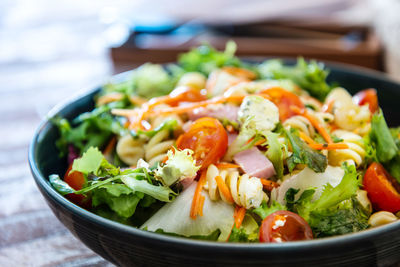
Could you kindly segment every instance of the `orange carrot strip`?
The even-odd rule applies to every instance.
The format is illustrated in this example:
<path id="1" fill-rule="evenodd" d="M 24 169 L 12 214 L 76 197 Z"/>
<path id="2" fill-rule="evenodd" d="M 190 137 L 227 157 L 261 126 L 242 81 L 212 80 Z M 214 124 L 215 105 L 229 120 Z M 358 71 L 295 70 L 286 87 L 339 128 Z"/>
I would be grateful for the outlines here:
<path id="1" fill-rule="evenodd" d="M 197 214 L 201 216 L 203 216 L 203 210 L 205 198 L 205 196 L 201 195 L 199 201 L 199 203 L 197 209 Z"/>
<path id="2" fill-rule="evenodd" d="M 240 166 L 236 164 L 223 162 L 221 162 L 214 165 L 218 168 L 224 169 L 235 168 L 240 168 Z"/>
<path id="3" fill-rule="evenodd" d="M 258 141 L 253 145 L 258 146 L 266 142 L 266 139 L 262 139 Z"/>
<path id="4" fill-rule="evenodd" d="M 301 109 L 296 106 L 291 106 L 291 109 L 296 113 L 299 115 L 302 115 L 308 119 L 313 126 L 313 127 L 317 129 L 317 130 L 327 142 L 328 143 L 333 143 L 332 139 L 328 132 L 326 130 L 312 115 L 308 113 L 306 109 Z"/>
<path id="5" fill-rule="evenodd" d="M 236 101 L 242 101 L 243 99 L 246 95 L 234 95 L 236 96 L 220 97 L 215 97 L 211 99 L 195 103 L 182 106 L 167 108 L 162 110 L 154 111 L 154 113 L 158 115 L 172 113 L 179 114 L 187 112 L 197 108 L 203 107 L 208 105 L 222 103 L 231 101 L 235 102 Z"/>
<path id="6" fill-rule="evenodd" d="M 306 143 L 316 145 L 318 145 L 318 143 L 314 141 L 314 140 L 304 133 L 300 131 L 299 134 L 301 139 L 303 139 Z"/>
<path id="7" fill-rule="evenodd" d="M 347 144 L 343 143 L 330 143 L 326 144 L 309 144 L 310 147 L 317 150 L 330 150 L 343 149 L 347 149 L 349 148 Z"/>
<path id="8" fill-rule="evenodd" d="M 228 66 L 227 66 L 222 68 L 223 71 L 228 72 L 228 73 L 238 77 L 247 79 L 252 80 L 256 78 L 256 74 L 252 71 L 245 69 L 236 67 Z"/>
<path id="9" fill-rule="evenodd" d="M 228 187 L 223 180 L 221 176 L 216 176 L 215 179 L 220 192 L 224 195 L 225 198 L 228 202 L 233 203 L 234 201 L 230 191 Z"/>
<path id="10" fill-rule="evenodd" d="M 262 184 L 263 184 L 263 188 L 267 190 L 268 191 L 272 191 L 273 188 L 275 188 L 279 187 L 279 184 L 273 181 L 264 179 L 260 179 Z"/>
<path id="11" fill-rule="evenodd" d="M 205 183 L 206 179 L 206 173 L 207 172 L 203 171 L 198 181 L 195 192 L 193 198 L 191 207 L 190 216 L 192 219 L 196 219 L 197 215 L 200 215 L 198 211 L 203 209 L 202 203 L 204 204 L 204 199 L 202 202 L 201 198 L 202 197 L 201 192 Z"/>
<path id="12" fill-rule="evenodd" d="M 97 99 L 97 105 L 103 105 L 112 102 L 120 100 L 123 98 L 123 94 L 117 92 L 113 92 L 102 96 Z"/>
<path id="13" fill-rule="evenodd" d="M 147 100 L 138 96 L 130 96 L 129 98 L 130 102 L 136 105 L 141 105 L 145 103 L 146 103 Z"/>
<path id="14" fill-rule="evenodd" d="M 235 210 L 234 216 L 235 226 L 238 230 L 242 224 L 244 217 L 246 213 L 246 209 L 244 207 L 237 206 L 236 205 Z"/>
<path id="15" fill-rule="evenodd" d="M 112 109 L 111 112 L 111 114 L 118 116 L 128 117 L 132 117 L 137 115 L 139 111 L 138 109 Z"/>
<path id="16" fill-rule="evenodd" d="M 111 138 L 111 139 L 105 148 L 103 152 L 103 155 L 108 155 L 112 153 L 112 151 L 114 148 L 117 140 L 115 136 Z"/>

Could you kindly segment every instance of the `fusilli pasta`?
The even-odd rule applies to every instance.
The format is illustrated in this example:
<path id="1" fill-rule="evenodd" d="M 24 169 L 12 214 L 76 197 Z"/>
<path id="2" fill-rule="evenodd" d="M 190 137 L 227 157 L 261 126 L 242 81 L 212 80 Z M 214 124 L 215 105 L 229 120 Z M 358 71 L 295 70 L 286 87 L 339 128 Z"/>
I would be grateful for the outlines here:
<path id="1" fill-rule="evenodd" d="M 348 162 L 351 164 L 358 166 L 362 164 L 366 153 L 363 144 L 362 137 L 354 133 L 348 131 L 342 130 L 336 130 L 331 133 L 344 141 L 343 143 L 347 144 L 349 148 L 347 149 L 334 150 L 330 151 L 328 155 L 329 163 L 334 166 L 339 166 L 344 162 Z"/>
<path id="2" fill-rule="evenodd" d="M 153 166 L 158 162 L 163 161 L 164 159 L 167 155 L 167 151 L 172 148 L 173 144 L 174 144 L 174 140 L 169 138 L 170 134 L 169 130 L 166 129 L 159 132 L 150 139 L 148 143 L 144 145 L 145 155 L 145 160 L 150 164 L 148 165 Z"/>
<path id="3" fill-rule="evenodd" d="M 143 147 L 144 141 L 140 139 L 135 139 L 131 136 L 130 135 L 126 135 L 124 136 L 123 136 L 118 140 L 116 148 L 116 152 L 120 159 L 125 163 L 131 166 L 135 166 L 140 158 L 143 158 L 145 154 L 144 145 Z"/>
<path id="4" fill-rule="evenodd" d="M 268 200 L 268 196 L 264 193 L 262 184 L 259 178 L 254 177 L 250 177 L 247 174 L 241 175 L 239 173 L 236 169 L 224 170 L 219 170 L 215 165 L 211 164 L 207 170 L 207 182 L 208 192 L 211 200 L 217 200 L 221 198 L 223 201 L 232 204 L 232 202 L 223 195 L 217 185 L 216 177 L 220 176 L 227 186 L 228 187 L 233 199 L 233 202 L 240 206 L 247 208 L 245 209 L 254 208 L 260 206 L 263 200 Z"/>

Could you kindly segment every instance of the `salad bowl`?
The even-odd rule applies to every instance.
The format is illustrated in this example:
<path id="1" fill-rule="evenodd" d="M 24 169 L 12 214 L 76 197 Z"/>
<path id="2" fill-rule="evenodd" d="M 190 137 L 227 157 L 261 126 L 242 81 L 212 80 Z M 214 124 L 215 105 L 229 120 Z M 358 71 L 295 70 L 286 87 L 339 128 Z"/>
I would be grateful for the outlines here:
<path id="1" fill-rule="evenodd" d="M 400 221 L 379 227 L 341 236 L 317 239 L 313 240 L 282 243 L 262 243 L 258 244 L 224 243 L 188 239 L 164 235 L 145 231 L 103 218 L 80 207 L 69 201 L 57 192 L 50 184 L 48 180 L 49 175 L 55 173 L 63 173 L 67 167 L 67 163 L 57 157 L 58 152 L 55 143 L 58 136 L 58 130 L 50 121 L 55 116 L 60 116 L 71 119 L 84 112 L 91 110 L 94 106 L 93 97 L 101 88 L 96 88 L 90 91 L 54 108 L 46 119 L 42 121 L 34 136 L 29 149 L 29 162 L 33 176 L 42 194 L 55 215 L 71 232 L 75 236 L 91 249 L 108 261 L 119 266 L 307 266 L 331 266 L 346 265 L 361 266 L 392 265 L 400 262 Z M 377 88 L 381 107 L 390 126 L 400 125 L 400 110 L 399 106 L 400 92 L 400 84 L 388 78 L 385 74 L 365 69 L 336 64 L 326 64 L 331 71 L 328 80 L 332 82 L 337 82 L 352 93 L 367 88 Z M 129 73 L 114 76 L 114 80 L 123 80 Z"/>

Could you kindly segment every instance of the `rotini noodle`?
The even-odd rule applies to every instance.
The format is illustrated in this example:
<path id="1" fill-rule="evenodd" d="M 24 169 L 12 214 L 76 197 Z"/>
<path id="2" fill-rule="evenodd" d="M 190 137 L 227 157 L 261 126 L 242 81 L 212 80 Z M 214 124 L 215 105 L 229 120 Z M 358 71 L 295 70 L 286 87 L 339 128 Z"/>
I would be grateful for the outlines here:
<path id="1" fill-rule="evenodd" d="M 339 166 L 344 162 L 348 162 L 351 164 L 358 166 L 362 164 L 366 153 L 364 147 L 362 140 L 362 137 L 354 133 L 348 131 L 342 130 L 335 130 L 332 134 L 343 140 L 343 143 L 347 144 L 349 148 L 347 149 L 341 149 L 329 151 L 328 158 L 331 165 L 335 166 Z"/>
<path id="2" fill-rule="evenodd" d="M 399 219 L 392 213 L 387 211 L 378 211 L 380 212 L 376 212 L 371 215 L 368 221 L 368 223 L 371 227 L 375 227 L 387 224 L 395 221 Z"/>
<path id="3" fill-rule="evenodd" d="M 125 163 L 131 166 L 135 166 L 140 158 L 143 158 L 145 154 L 145 150 L 143 144 L 144 144 L 143 140 L 139 139 L 135 139 L 131 136 L 130 135 L 126 135 L 121 137 L 117 143 L 116 150 L 116 152 L 120 159 Z"/>
<path id="4" fill-rule="evenodd" d="M 158 162 L 163 161 L 167 154 L 167 151 L 172 148 L 174 142 L 175 141 L 169 138 L 170 134 L 169 130 L 166 129 L 159 132 L 150 139 L 148 143 L 144 146 L 145 152 L 145 160 L 150 164 L 148 165 L 153 166 Z"/>
<path id="5" fill-rule="evenodd" d="M 368 131 L 371 114 L 369 110 L 368 106 L 359 106 L 353 103 L 351 95 L 343 88 L 336 88 L 328 95 L 325 103 L 328 105 L 333 103 L 333 112 L 335 124 L 342 128 L 346 130 L 352 131 L 358 128 L 361 135 Z"/>
<path id="6" fill-rule="evenodd" d="M 310 123 L 308 119 L 303 116 L 297 115 L 298 116 L 294 116 L 284 121 L 283 126 L 286 128 L 292 128 L 297 129 L 304 133 L 310 137 L 311 137 L 312 139 L 315 134 L 315 130 L 311 123 Z"/>
<path id="7" fill-rule="evenodd" d="M 207 170 L 207 186 L 209 195 L 211 200 L 217 200 L 221 198 L 224 202 L 232 204 L 230 200 L 226 198 L 217 185 L 216 177 L 220 176 L 227 186 L 232 196 L 233 200 L 237 205 L 245 207 L 246 209 L 259 207 L 263 200 L 268 200 L 268 196 L 264 193 L 262 184 L 259 178 L 251 177 L 246 174 L 240 176 L 239 172 L 235 169 L 225 170 L 219 170 L 215 165 L 211 164 Z"/>
<path id="8" fill-rule="evenodd" d="M 173 114 L 168 114 L 170 115 L 162 116 L 155 116 L 150 119 L 150 123 L 153 129 L 160 125 L 161 124 L 165 121 L 169 119 L 173 119 L 177 121 L 180 128 L 183 124 L 182 120 L 179 115 Z M 154 110 L 161 110 L 170 107 L 169 105 L 165 104 L 160 104 L 155 107 L 154 106 Z"/>

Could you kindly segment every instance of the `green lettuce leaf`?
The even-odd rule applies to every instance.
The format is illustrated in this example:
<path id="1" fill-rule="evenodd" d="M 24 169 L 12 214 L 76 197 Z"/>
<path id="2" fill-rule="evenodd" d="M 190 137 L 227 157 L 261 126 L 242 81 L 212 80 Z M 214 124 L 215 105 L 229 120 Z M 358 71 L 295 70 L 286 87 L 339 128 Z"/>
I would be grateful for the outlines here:
<path id="1" fill-rule="evenodd" d="M 315 97 L 322 101 L 323 101 L 328 94 L 331 90 L 331 86 L 327 85 L 326 79 L 329 73 L 329 72 L 322 63 L 314 61 L 306 62 L 303 58 L 299 58 L 296 65 L 292 66 L 286 66 L 279 60 L 268 60 L 261 64 L 258 68 L 260 74 L 262 78 L 273 79 L 290 79 L 300 87 L 310 93 L 310 95 Z"/>
<path id="2" fill-rule="evenodd" d="M 106 204 L 111 210 L 115 212 L 120 216 L 124 218 L 129 218 L 135 213 L 136 207 L 141 199 L 144 197 L 144 193 L 136 193 L 125 185 L 121 184 L 108 184 L 101 186 L 92 191 L 92 206 L 96 207 L 102 204 Z"/>
<path id="3" fill-rule="evenodd" d="M 225 51 L 221 52 L 217 51 L 212 47 L 208 45 L 203 45 L 193 49 L 190 51 L 179 56 L 178 61 L 179 66 L 186 72 L 192 72 L 196 71 L 201 72 L 207 76 L 214 70 L 221 67 L 226 66 L 232 66 L 239 67 L 243 65 L 239 58 L 235 57 L 236 48 L 236 44 L 230 40 L 226 45 Z"/>
<path id="4" fill-rule="evenodd" d="M 312 211 L 311 214 L 309 223 L 312 228 L 315 237 L 322 237 L 340 235 L 354 232 L 358 232 L 367 228 L 368 228 L 368 219 L 370 215 L 369 211 L 365 209 L 355 197 L 344 201 L 330 208 L 321 210 Z"/>
<path id="5" fill-rule="evenodd" d="M 371 139 L 376 142 L 376 152 L 377 158 L 381 163 L 385 163 L 389 161 L 394 158 L 397 154 L 399 150 L 397 147 L 395 142 L 389 129 L 386 122 L 382 111 L 379 111 L 372 116 L 371 127 Z"/>
<path id="6" fill-rule="evenodd" d="M 268 148 L 266 152 L 266 154 L 267 158 L 271 161 L 274 167 L 276 174 L 277 178 L 279 179 L 283 177 L 284 166 L 283 163 L 284 159 L 283 148 L 284 150 L 283 145 L 279 142 L 278 138 L 279 134 L 274 133 L 270 132 L 266 132 L 265 135 L 267 139 L 267 144 Z"/>
<path id="7" fill-rule="evenodd" d="M 90 173 L 97 174 L 104 159 L 104 157 L 102 153 L 98 150 L 98 148 L 91 147 L 84 153 L 83 153 L 82 157 L 75 160 L 74 161 L 73 163 L 71 172 L 77 171 L 87 175 Z"/>
<path id="8" fill-rule="evenodd" d="M 324 172 L 327 166 L 327 158 L 322 154 L 312 149 L 298 137 L 296 129 L 291 128 L 290 131 L 284 128 L 283 130 L 287 137 L 292 147 L 293 154 L 287 161 L 289 172 L 292 172 L 297 164 L 306 164 L 309 168 L 318 173 Z"/>
<path id="9" fill-rule="evenodd" d="M 275 201 L 272 202 L 271 205 L 268 205 L 267 202 L 263 201 L 261 205 L 257 208 L 253 209 L 252 212 L 258 215 L 262 220 L 264 219 L 271 214 L 277 211 L 283 210 L 287 210 L 287 208 L 279 203 Z"/>

